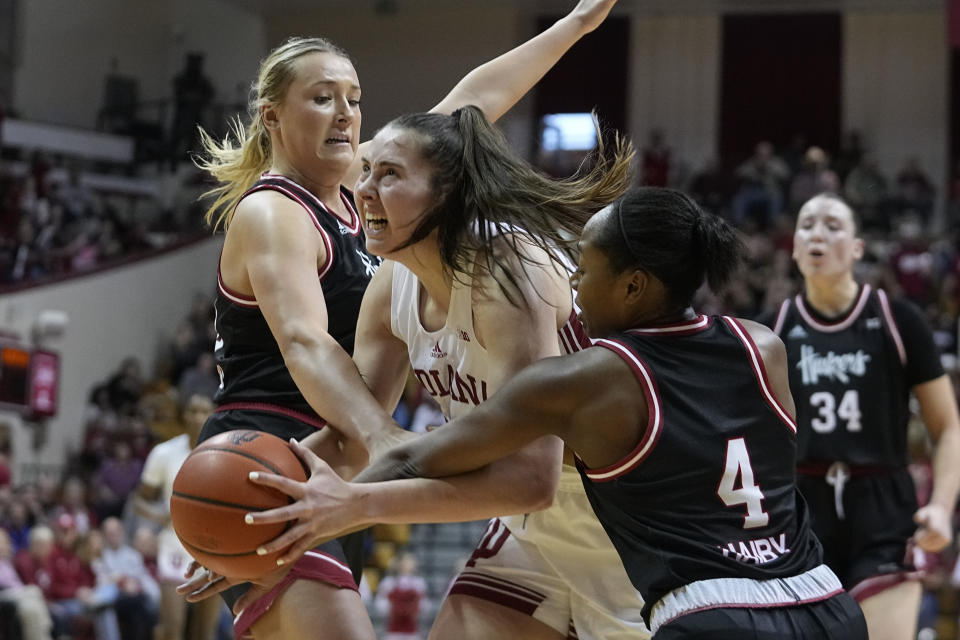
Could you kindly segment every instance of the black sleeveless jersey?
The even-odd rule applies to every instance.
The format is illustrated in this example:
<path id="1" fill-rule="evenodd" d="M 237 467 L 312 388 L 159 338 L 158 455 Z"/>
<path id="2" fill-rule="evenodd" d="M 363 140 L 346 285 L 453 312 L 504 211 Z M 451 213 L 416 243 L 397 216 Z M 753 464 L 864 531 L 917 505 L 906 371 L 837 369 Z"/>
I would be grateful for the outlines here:
<path id="1" fill-rule="evenodd" d="M 796 435 L 794 422 L 774 397 L 757 348 L 743 327 L 731 317 L 701 316 L 695 320 L 666 327 L 632 330 L 595 343 L 616 353 L 632 368 L 645 394 L 649 410 L 648 429 L 632 453 L 606 468 L 588 469 L 578 460 L 585 490 L 598 517 L 622 559 L 626 571 L 645 601 L 643 613 L 649 624 L 649 611 L 665 594 L 695 581 L 718 578 L 776 579 L 798 575 L 821 564 L 822 548 L 810 529 L 807 508 L 794 483 Z"/>
<path id="2" fill-rule="evenodd" d="M 816 313 L 801 294 L 783 303 L 772 326 L 787 347 L 791 391 L 796 405 L 798 428 L 798 460 L 801 464 L 842 462 L 859 465 L 898 467 L 908 464 L 907 431 L 910 389 L 916 384 L 934 379 L 943 373 L 930 330 L 925 325 L 919 311 L 905 302 L 889 300 L 884 291 L 864 284 L 851 308 L 839 318 L 827 319 Z"/>
<path id="3" fill-rule="evenodd" d="M 215 353 L 221 378 L 221 386 L 215 401 L 220 406 L 252 403 L 276 405 L 311 416 L 316 415 L 297 388 L 285 365 L 278 345 L 255 300 L 227 289 L 218 273 L 218 294 L 215 302 L 217 339 Z M 286 177 L 265 173 L 245 195 L 264 190 L 275 190 L 300 204 L 312 220 L 326 247 L 327 261 L 318 272 L 328 313 L 328 332 L 348 353 L 352 353 L 357 319 L 363 294 L 381 260 L 366 252 L 361 220 L 356 211 L 352 195 L 347 189 L 341 189 L 341 197 L 351 215 L 351 225 L 345 225 L 310 192 Z"/>

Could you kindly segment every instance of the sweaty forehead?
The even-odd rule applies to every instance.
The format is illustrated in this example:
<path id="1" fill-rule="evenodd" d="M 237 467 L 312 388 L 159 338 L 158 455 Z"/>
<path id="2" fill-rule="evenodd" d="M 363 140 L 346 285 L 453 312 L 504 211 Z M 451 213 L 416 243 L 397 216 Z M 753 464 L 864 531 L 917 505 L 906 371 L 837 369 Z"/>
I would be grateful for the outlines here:
<path id="1" fill-rule="evenodd" d="M 389 125 L 377 132 L 370 144 L 367 155 L 369 159 L 373 161 L 390 158 L 395 160 L 402 158 L 409 159 L 413 157 L 419 157 L 422 146 L 422 137 L 409 130 Z"/>
<path id="2" fill-rule="evenodd" d="M 812 219 L 830 219 L 842 221 L 853 226 L 853 218 L 852 213 L 848 206 L 838 200 L 822 199 L 807 204 L 802 207 L 798 216 L 798 224 L 805 220 Z"/>
<path id="3" fill-rule="evenodd" d="M 347 59 L 337 54 L 330 52 L 314 52 L 303 55 L 296 60 L 297 80 L 308 85 L 318 82 L 342 82 L 359 87 L 359 80 L 352 63 Z"/>

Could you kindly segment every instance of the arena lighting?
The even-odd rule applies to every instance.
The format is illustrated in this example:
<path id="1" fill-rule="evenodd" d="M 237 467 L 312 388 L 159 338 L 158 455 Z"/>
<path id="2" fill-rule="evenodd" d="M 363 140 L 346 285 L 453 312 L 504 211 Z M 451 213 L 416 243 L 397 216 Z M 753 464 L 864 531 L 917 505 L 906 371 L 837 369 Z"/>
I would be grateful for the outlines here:
<path id="1" fill-rule="evenodd" d="M 594 149 L 597 143 L 595 127 L 592 114 L 588 112 L 582 113 L 566 113 L 546 114 L 541 121 L 541 136 L 540 147 L 542 151 L 588 151 Z"/>

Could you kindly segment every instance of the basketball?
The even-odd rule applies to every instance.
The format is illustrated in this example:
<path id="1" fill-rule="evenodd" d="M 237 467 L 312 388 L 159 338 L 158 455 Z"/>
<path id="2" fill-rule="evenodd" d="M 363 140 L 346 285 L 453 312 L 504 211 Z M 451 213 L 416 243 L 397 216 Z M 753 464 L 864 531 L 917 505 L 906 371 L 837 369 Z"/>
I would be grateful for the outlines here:
<path id="1" fill-rule="evenodd" d="M 235 430 L 216 435 L 197 446 L 185 460 L 174 481 L 170 509 L 174 530 L 188 552 L 201 564 L 213 572 L 229 577 L 250 578 L 262 575 L 276 568 L 276 560 L 282 552 L 259 556 L 256 552 L 258 547 L 280 535 L 291 523 L 252 525 L 244 523 L 245 513 L 267 510 L 289 504 L 292 500 L 281 492 L 252 483 L 248 476 L 251 471 L 279 474 L 302 482 L 307 476 L 302 463 L 284 440 L 268 433 L 248 430 Z"/>

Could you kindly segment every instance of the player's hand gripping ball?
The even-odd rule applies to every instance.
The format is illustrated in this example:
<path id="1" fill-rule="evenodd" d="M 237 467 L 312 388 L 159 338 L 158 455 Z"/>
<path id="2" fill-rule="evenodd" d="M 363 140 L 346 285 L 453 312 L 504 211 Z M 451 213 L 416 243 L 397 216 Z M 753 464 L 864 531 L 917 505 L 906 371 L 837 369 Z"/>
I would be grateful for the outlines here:
<path id="1" fill-rule="evenodd" d="M 274 473 L 305 482 L 307 474 L 300 460 L 283 439 L 268 433 L 249 430 L 237 430 L 219 434 L 198 445 L 184 462 L 174 481 L 170 507 L 172 523 L 176 533 L 188 552 L 202 565 L 214 572 L 232 578 L 254 578 L 276 569 L 276 559 L 287 549 L 261 556 L 256 553 L 258 547 L 280 535 L 291 523 L 249 525 L 244 522 L 245 514 L 279 507 L 293 502 L 290 497 L 276 490 L 252 483 L 248 477 L 251 471 Z"/>

